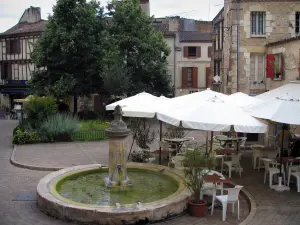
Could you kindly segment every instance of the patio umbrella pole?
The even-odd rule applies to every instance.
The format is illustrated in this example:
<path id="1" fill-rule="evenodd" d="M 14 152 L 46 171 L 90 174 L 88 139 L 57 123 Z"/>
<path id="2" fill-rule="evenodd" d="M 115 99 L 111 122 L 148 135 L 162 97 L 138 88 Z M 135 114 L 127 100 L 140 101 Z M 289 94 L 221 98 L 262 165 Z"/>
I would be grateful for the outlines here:
<path id="1" fill-rule="evenodd" d="M 128 156 L 128 159 L 126 160 L 129 160 L 130 156 L 133 146 L 137 133 L 138 129 L 140 125 L 140 120 L 142 119 L 139 118 L 136 129 L 135 130 L 132 143 L 130 149 Z"/>
<path id="2" fill-rule="evenodd" d="M 284 126 L 282 123 L 282 141 L 281 145 L 280 158 L 280 174 L 281 180 L 283 176 L 282 175 L 282 156 L 283 152 L 284 138 Z M 281 185 L 281 183 L 278 184 Z"/>
<path id="3" fill-rule="evenodd" d="M 160 127 L 160 144 L 162 140 L 162 121 L 159 121 Z M 161 165 L 161 152 L 162 154 L 161 150 L 161 146 L 159 143 L 159 165 Z"/>
<path id="4" fill-rule="evenodd" d="M 213 140 L 213 133 L 215 132 L 211 131 L 211 137 L 210 150 L 210 154 L 212 154 Z"/>
<path id="5" fill-rule="evenodd" d="M 208 131 L 206 131 L 206 156 L 208 153 Z"/>

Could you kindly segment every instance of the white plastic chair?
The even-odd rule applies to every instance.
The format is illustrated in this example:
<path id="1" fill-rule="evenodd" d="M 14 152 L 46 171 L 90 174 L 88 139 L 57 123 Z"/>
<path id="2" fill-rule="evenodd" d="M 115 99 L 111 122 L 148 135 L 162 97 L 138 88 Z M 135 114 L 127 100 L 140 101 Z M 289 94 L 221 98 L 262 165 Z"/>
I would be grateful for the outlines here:
<path id="1" fill-rule="evenodd" d="M 239 196 L 240 191 L 243 187 L 244 186 L 237 185 L 233 188 L 223 188 L 223 190 L 228 192 L 228 194 L 226 195 L 218 195 L 215 197 L 222 205 L 222 220 L 225 221 L 226 221 L 226 217 L 227 207 L 228 204 L 232 204 L 232 210 L 233 214 L 235 210 L 235 205 L 237 202 L 237 208 L 238 220 L 239 218 L 240 211 Z M 213 212 L 213 206 L 212 209 L 211 216 Z M 213 197 L 213 203 L 211 204 L 214 204 L 214 199 Z"/>
<path id="2" fill-rule="evenodd" d="M 273 162 L 275 161 L 270 159 L 266 158 L 261 159 L 264 161 L 265 170 L 264 177 L 264 185 L 266 182 L 267 175 L 269 172 L 269 187 L 271 187 L 273 179 L 273 175 L 280 174 L 280 169 L 279 169 L 275 167 L 277 163 Z M 285 182 L 285 174 L 283 170 L 283 166 L 282 168 L 283 179 Z M 271 164 L 272 166 L 272 167 L 270 166 Z"/>
<path id="3" fill-rule="evenodd" d="M 300 165 L 294 165 L 293 166 L 292 161 L 289 166 L 288 175 L 288 179 L 287 183 L 288 187 L 290 184 L 290 180 L 291 176 L 292 176 L 296 178 L 297 192 L 300 192 Z M 300 157 L 298 157 L 295 159 L 300 159 Z"/>
<path id="4" fill-rule="evenodd" d="M 243 150 L 244 153 L 246 149 L 246 145 L 247 137 L 242 137 L 240 143 L 240 149 L 244 149 Z"/>
<path id="5" fill-rule="evenodd" d="M 237 154 L 232 154 L 231 156 L 231 160 L 229 161 L 224 161 L 224 166 L 225 164 L 228 168 L 229 174 L 229 178 L 231 178 L 232 171 L 233 167 L 235 168 L 235 172 L 239 172 L 240 178 L 241 176 L 242 169 L 240 163 L 241 155 L 243 154 L 239 153 Z"/>
<path id="6" fill-rule="evenodd" d="M 251 145 L 252 153 L 252 162 L 253 168 L 255 171 L 257 163 L 257 158 L 258 160 L 259 166 L 257 167 L 259 170 L 260 166 L 260 159 L 262 156 L 260 148 L 262 148 L 265 146 L 261 145 Z"/>
<path id="7" fill-rule="evenodd" d="M 219 145 L 224 146 L 225 142 L 223 141 L 219 141 L 218 138 L 225 139 L 227 139 L 227 136 L 225 135 L 216 135 L 214 136 L 213 137 L 213 141 L 214 143 L 218 143 Z"/>

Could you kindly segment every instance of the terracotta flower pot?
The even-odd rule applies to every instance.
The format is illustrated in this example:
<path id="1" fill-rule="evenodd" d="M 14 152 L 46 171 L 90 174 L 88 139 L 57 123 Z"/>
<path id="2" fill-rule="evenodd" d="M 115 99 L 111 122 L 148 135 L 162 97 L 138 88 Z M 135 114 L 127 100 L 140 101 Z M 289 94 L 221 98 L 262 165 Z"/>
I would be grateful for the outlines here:
<path id="1" fill-rule="evenodd" d="M 207 201 L 203 200 L 202 199 L 200 204 L 196 204 L 192 202 L 194 201 L 189 201 L 188 203 L 188 207 L 189 213 L 191 216 L 198 217 L 202 217 L 204 216 L 206 211 L 206 207 Z"/>

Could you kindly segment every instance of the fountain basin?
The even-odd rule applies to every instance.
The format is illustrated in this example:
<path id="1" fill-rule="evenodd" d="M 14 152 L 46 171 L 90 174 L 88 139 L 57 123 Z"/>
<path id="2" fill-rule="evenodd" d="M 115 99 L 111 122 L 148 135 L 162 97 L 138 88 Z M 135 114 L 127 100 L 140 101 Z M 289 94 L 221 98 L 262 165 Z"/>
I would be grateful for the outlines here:
<path id="1" fill-rule="evenodd" d="M 118 197 L 118 191 L 110 190 L 111 194 L 104 188 L 103 179 L 99 180 L 100 187 L 97 189 L 97 183 L 92 183 L 89 187 L 88 182 L 104 176 L 108 168 L 99 168 L 102 166 L 98 164 L 72 167 L 51 173 L 41 179 L 37 187 L 37 203 L 40 210 L 49 215 L 59 219 L 77 222 L 106 225 L 129 224 L 133 224 L 141 220 L 158 221 L 179 214 L 185 210 L 187 206 L 187 202 L 190 196 L 190 192 L 185 187 L 182 172 L 175 169 L 152 164 L 148 164 L 128 163 L 128 173 L 133 176 L 133 187 L 128 187 L 128 189 Z M 144 180 L 138 179 L 135 173 L 147 176 L 147 179 L 151 176 L 152 183 L 156 181 L 162 187 L 149 187 L 151 190 L 140 192 L 139 188 L 144 188 L 150 186 Z M 76 185 L 76 182 L 82 185 L 77 185 L 84 190 L 72 189 L 72 185 Z M 168 186 L 170 191 L 166 190 L 162 185 Z M 100 196 L 96 194 L 98 191 L 103 192 Z M 163 193 L 154 194 L 161 189 Z M 83 185 L 86 179 L 87 185 Z M 109 201 L 104 200 L 110 197 Z M 132 196 L 129 195 L 132 191 Z"/>

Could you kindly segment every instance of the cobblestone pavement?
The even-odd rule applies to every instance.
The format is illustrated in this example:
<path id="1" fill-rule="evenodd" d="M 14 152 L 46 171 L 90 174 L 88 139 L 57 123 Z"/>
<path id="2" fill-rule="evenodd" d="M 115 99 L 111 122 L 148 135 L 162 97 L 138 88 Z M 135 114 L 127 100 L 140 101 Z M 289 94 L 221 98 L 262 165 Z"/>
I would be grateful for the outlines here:
<path id="1" fill-rule="evenodd" d="M 11 140 L 11 135 L 13 128 L 16 124 L 16 121 L 4 120 L 0 120 L 0 197 L 0 225 L 70 225 L 74 223 L 67 223 L 69 222 L 60 221 L 45 215 L 38 210 L 36 206 L 36 201 L 13 201 L 18 194 L 35 194 L 36 190 L 36 186 L 39 180 L 49 172 L 45 172 L 23 169 L 11 165 L 9 161 L 12 149 Z M 193 218 L 187 215 L 182 216 L 165 222 L 157 223 L 159 225 L 179 225 L 222 224 L 237 224 L 245 219 L 248 214 L 249 209 L 245 199 L 241 196 L 241 217 L 239 222 L 234 214 L 228 213 L 226 222 L 221 222 L 221 210 L 216 209 L 213 218 L 209 215 L 203 218 Z M 39 154 L 39 149 L 35 149 L 36 151 L 32 157 Z"/>

